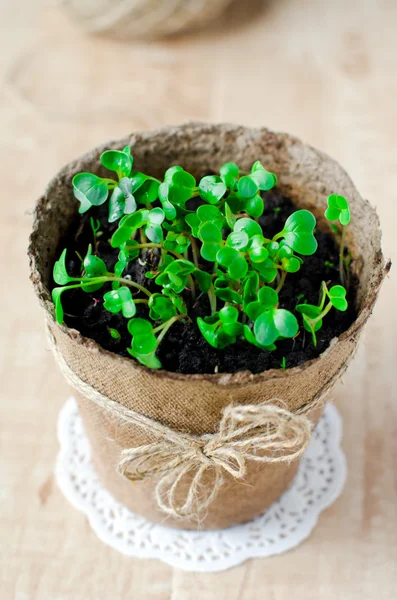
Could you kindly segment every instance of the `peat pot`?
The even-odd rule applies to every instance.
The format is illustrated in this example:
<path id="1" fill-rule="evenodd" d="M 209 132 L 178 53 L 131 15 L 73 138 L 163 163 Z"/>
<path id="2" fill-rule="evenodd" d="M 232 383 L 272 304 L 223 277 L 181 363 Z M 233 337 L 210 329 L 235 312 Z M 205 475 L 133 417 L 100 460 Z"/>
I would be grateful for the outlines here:
<path id="1" fill-rule="evenodd" d="M 360 334 L 373 309 L 381 283 L 390 266 L 382 256 L 379 222 L 374 208 L 362 198 L 346 173 L 334 160 L 289 135 L 272 132 L 264 128 L 252 129 L 239 126 L 194 123 L 134 134 L 96 148 L 66 165 L 52 180 L 37 204 L 29 251 L 32 279 L 37 296 L 44 309 L 50 342 L 64 374 L 76 390 L 76 397 L 90 443 L 97 473 L 111 494 L 131 510 L 153 521 L 184 528 L 223 528 L 252 519 L 273 503 L 288 488 L 296 473 L 302 448 L 308 443 L 308 424 L 314 424 L 321 414 L 321 403 L 344 372 L 356 349 Z M 190 375 L 151 370 L 130 359 L 111 353 L 73 329 L 56 324 L 50 290 L 55 254 L 61 240 L 77 213 L 77 203 L 72 194 L 72 178 L 77 172 L 86 171 L 104 175 L 99 158 L 104 149 L 119 148 L 129 145 L 138 168 L 160 178 L 169 166 L 180 164 L 198 178 L 232 160 L 247 171 L 256 159 L 278 176 L 280 190 L 300 208 L 306 208 L 315 214 L 319 228 L 329 227 L 323 216 L 329 194 L 337 192 L 350 200 L 352 221 L 347 229 L 346 243 L 353 254 L 353 270 L 359 280 L 356 298 L 358 316 L 354 323 L 317 358 L 294 368 L 253 373 Z M 232 443 L 248 436 L 257 442 L 256 451 L 268 457 L 262 460 L 241 459 L 242 445 Z M 132 477 L 128 467 L 128 452 L 137 448 L 144 459 Z M 236 434 L 229 433 L 242 426 Z"/>

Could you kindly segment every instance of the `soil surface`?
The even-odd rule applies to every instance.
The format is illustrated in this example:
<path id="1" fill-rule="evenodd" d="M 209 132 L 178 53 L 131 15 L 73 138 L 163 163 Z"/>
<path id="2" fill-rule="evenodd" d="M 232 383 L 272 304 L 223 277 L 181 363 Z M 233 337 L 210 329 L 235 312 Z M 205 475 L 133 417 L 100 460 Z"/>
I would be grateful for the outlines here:
<path id="1" fill-rule="evenodd" d="M 301 315 L 296 315 L 301 325 L 299 335 L 294 339 L 288 339 L 276 342 L 277 350 L 271 352 L 259 349 L 243 340 L 222 350 L 215 349 L 204 340 L 196 324 L 196 317 L 211 314 L 206 294 L 200 295 L 193 307 L 188 294 L 185 298 L 192 322 L 176 322 L 171 328 L 159 347 L 157 354 L 165 370 L 187 374 L 220 372 L 229 373 L 245 370 L 257 373 L 273 368 L 280 368 L 285 361 L 285 367 L 293 367 L 318 356 L 328 347 L 331 340 L 349 328 L 356 318 L 355 299 L 356 282 L 353 278 L 347 297 L 350 306 L 346 312 L 332 311 L 325 317 L 323 327 L 317 334 L 317 347 L 313 346 L 311 335 L 303 329 Z M 103 308 L 103 293 L 111 289 L 110 284 L 106 284 L 99 292 L 86 293 L 78 289 L 63 293 L 63 303 L 65 314 L 65 322 L 69 327 L 77 329 L 82 335 L 94 340 L 104 348 L 134 360 L 125 349 L 131 344 L 131 337 L 127 330 L 127 320 L 120 315 L 112 314 Z M 321 282 L 326 281 L 329 286 L 340 283 L 338 267 L 338 250 L 335 239 L 330 235 L 317 230 L 318 249 L 314 256 L 304 257 L 304 263 L 298 273 L 288 275 L 280 294 L 280 307 L 294 311 L 295 305 L 305 300 L 312 304 L 317 304 Z M 84 257 L 88 244 L 93 242 L 93 236 L 89 221 L 93 217 L 100 220 L 103 234 L 98 240 L 95 253 L 104 260 L 109 270 L 112 270 L 117 260 L 117 249 L 112 249 L 108 241 L 118 225 L 107 223 L 107 204 L 100 207 L 94 207 L 86 214 L 77 218 L 58 248 L 57 258 L 64 248 L 68 248 L 67 268 L 70 276 L 79 276 L 81 263 L 75 251 Z M 289 199 L 283 196 L 277 189 L 264 193 L 265 211 L 260 220 L 266 237 L 270 237 L 282 230 L 285 221 L 296 208 Z M 145 272 L 156 266 L 157 258 L 153 251 L 148 251 L 145 256 L 129 264 L 124 274 L 129 274 L 133 280 L 153 291 L 161 291 L 158 286 L 145 277 Z M 114 340 L 109 334 L 108 327 L 117 329 L 121 335 L 121 341 Z M 138 305 L 137 316 L 146 317 L 145 309 Z"/>

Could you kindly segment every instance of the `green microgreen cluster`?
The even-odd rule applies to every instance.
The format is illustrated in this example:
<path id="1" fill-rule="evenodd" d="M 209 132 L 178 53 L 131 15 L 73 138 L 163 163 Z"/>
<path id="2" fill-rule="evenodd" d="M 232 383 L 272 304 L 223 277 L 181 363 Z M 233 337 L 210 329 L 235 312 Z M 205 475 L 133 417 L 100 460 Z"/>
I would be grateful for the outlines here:
<path id="1" fill-rule="evenodd" d="M 189 320 L 188 308 L 204 294 L 208 296 L 208 315 L 197 319 L 198 328 L 207 342 L 215 348 L 222 349 L 240 339 L 268 351 L 276 349 L 277 341 L 297 336 L 299 332 L 298 316 L 280 305 L 280 294 L 289 273 L 300 271 L 304 257 L 314 254 L 318 248 L 315 236 L 316 218 L 307 210 L 297 210 L 288 217 L 281 231 L 269 239 L 258 221 L 264 210 L 264 193 L 276 185 L 278 179 L 257 160 L 249 173 L 243 173 L 234 162 L 224 163 L 217 174 L 205 176 L 198 181 L 180 166 L 173 166 L 166 171 L 162 181 L 133 169 L 134 161 L 128 146 L 120 150 L 108 150 L 100 158 L 103 167 L 115 173 L 117 178 L 103 178 L 91 173 L 78 173 L 73 179 L 73 189 L 81 214 L 108 201 L 108 221 L 118 225 L 109 242 L 118 253 L 118 259 L 113 270 L 109 270 L 104 261 L 95 254 L 99 238 L 103 239 L 99 221 L 91 218 L 92 240 L 81 263 L 81 274 L 77 277 L 69 276 L 66 265 L 66 248 L 55 265 L 53 277 L 57 285 L 52 291 L 57 321 L 63 323 L 62 294 L 76 288 L 88 293 L 103 289 L 103 309 L 124 317 L 131 340 L 128 353 L 149 368 L 162 368 L 156 352 L 167 331 L 177 320 Z M 319 305 L 297 304 L 295 313 L 302 315 L 304 328 L 312 334 L 313 344 L 317 344 L 316 335 L 331 308 L 343 311 L 347 308 L 346 289 L 339 284 L 330 288 L 323 281 Z M 345 277 L 344 230 L 350 219 L 348 203 L 342 196 L 331 195 L 325 216 L 331 220 L 339 220 L 342 226 L 342 261 L 341 278 Z M 151 280 L 150 289 L 133 281 L 127 271 L 131 262 L 144 259 L 149 249 L 155 258 L 154 267 L 145 274 Z M 109 336 L 119 344 L 123 338 L 117 329 L 108 328 Z M 286 367 L 286 358 L 282 357 L 281 369 Z"/>

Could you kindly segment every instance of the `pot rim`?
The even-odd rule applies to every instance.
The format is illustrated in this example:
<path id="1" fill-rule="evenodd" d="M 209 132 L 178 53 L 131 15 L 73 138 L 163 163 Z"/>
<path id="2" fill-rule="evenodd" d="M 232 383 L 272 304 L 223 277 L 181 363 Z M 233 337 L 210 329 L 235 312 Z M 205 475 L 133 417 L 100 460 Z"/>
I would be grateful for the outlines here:
<path id="1" fill-rule="evenodd" d="M 281 369 L 271 369 L 255 374 L 248 370 L 231 373 L 220 373 L 186 374 L 148 368 L 133 359 L 124 357 L 103 348 L 95 341 L 80 334 L 78 330 L 57 323 L 54 317 L 55 313 L 50 291 L 43 281 L 37 263 L 36 242 L 41 215 L 48 211 L 48 203 L 47 194 L 53 181 L 58 180 L 63 174 L 66 168 L 75 162 L 87 160 L 94 152 L 98 154 L 111 147 L 120 145 L 118 141 L 112 141 L 102 144 L 72 160 L 53 177 L 47 186 L 45 194 L 39 198 L 35 206 L 33 227 L 29 239 L 28 255 L 30 262 L 30 278 L 40 302 L 44 308 L 47 316 L 55 326 L 59 328 L 73 341 L 86 347 L 89 351 L 102 354 L 127 365 L 131 368 L 145 372 L 158 379 L 167 379 L 181 381 L 206 381 L 214 386 L 237 387 L 273 379 L 282 379 L 297 376 L 311 366 L 321 361 L 336 344 L 354 335 L 364 324 L 373 310 L 382 281 L 389 271 L 391 266 L 390 258 L 385 261 L 381 247 L 375 261 L 377 266 L 376 278 L 367 293 L 364 304 L 359 310 L 357 317 L 348 329 L 338 336 L 332 339 L 326 350 L 317 357 L 291 368 Z M 226 127 L 259 135 L 267 134 L 280 135 L 280 132 L 274 132 L 264 127 L 246 127 L 235 124 L 223 123 L 212 124 L 203 122 L 189 122 L 172 128 L 182 133 L 186 128 L 208 128 L 209 132 Z M 160 128 L 143 132 L 137 132 L 128 137 L 137 137 L 137 142 L 150 136 L 155 137 L 170 132 L 171 126 Z M 328 161 L 335 163 L 340 168 L 339 164 L 326 154 L 301 141 L 296 137 L 289 134 L 283 134 L 290 142 L 311 149 Z M 363 200 L 376 218 L 377 232 L 381 238 L 379 219 L 375 209 L 367 200 Z"/>

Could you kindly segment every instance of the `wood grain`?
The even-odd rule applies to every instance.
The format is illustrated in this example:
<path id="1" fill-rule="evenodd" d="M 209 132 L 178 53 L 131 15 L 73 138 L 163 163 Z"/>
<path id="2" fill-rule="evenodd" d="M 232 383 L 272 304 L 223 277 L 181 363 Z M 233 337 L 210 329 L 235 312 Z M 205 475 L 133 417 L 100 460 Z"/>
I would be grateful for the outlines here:
<path id="1" fill-rule="evenodd" d="M 397 44 L 396 40 L 397 4 L 394 0 L 305 0 L 240 1 L 223 19 L 200 33 L 151 44 L 126 44 L 98 38 L 86 38 L 69 23 L 54 0 L 1 0 L 0 105 L 0 166 L 3 191 L 1 196 L 0 251 L 2 275 L 0 302 L 1 333 L 0 350 L 0 459 L 1 479 L 0 498 L 1 598 L 23 600 L 84 600 L 91 598 L 170 600 L 268 600 L 393 599 L 397 581 L 397 401 L 396 386 L 397 342 L 396 281 L 393 271 L 384 288 L 361 347 L 336 400 L 344 415 L 344 444 L 350 474 L 342 497 L 322 515 L 312 537 L 295 551 L 267 560 L 255 560 L 216 576 L 185 574 L 155 561 L 127 559 L 103 545 L 92 532 L 85 518 L 67 503 L 54 482 L 53 469 L 58 447 L 55 428 L 58 413 L 69 391 L 55 367 L 43 334 L 42 316 L 29 284 L 26 249 L 34 202 L 53 173 L 68 160 L 96 144 L 134 130 L 194 119 L 232 121 L 290 131 L 329 153 L 345 166 L 362 192 L 377 206 L 383 227 L 385 255 L 397 258 L 395 235 L 397 172 Z"/>

